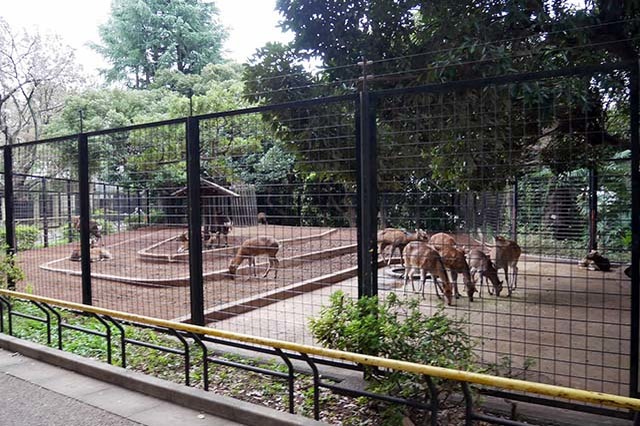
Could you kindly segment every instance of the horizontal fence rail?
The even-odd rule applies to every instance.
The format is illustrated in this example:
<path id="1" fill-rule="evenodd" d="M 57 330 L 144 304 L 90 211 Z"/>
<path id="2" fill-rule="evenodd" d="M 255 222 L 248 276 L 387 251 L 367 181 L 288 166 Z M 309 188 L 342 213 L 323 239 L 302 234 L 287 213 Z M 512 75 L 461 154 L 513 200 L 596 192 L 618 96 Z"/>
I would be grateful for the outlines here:
<path id="1" fill-rule="evenodd" d="M 306 345 L 316 341 L 308 319 L 319 316 L 336 290 L 351 300 L 376 295 L 381 305 L 392 296 L 417 303 L 422 314 L 432 315 L 443 306 L 448 317 L 465 322 L 465 333 L 473 339 L 478 367 L 531 381 L 610 394 L 638 396 L 640 332 L 640 191 L 637 63 L 615 63 L 405 87 L 376 78 L 374 66 L 364 61 L 359 93 L 253 107 L 3 146 L 4 193 L 2 200 L 4 236 L 12 261 L 25 270 L 26 280 L 8 283 L 10 289 L 165 321 L 215 327 L 220 331 Z M 442 262 L 444 272 L 416 266 L 431 248 Z M 497 242 L 502 240 L 519 256 L 509 264 Z M 594 93 L 605 93 L 600 81 L 613 101 L 608 107 L 593 100 Z M 506 382 L 499 392 L 511 392 Z M 486 257 L 488 267 L 477 266 Z"/>
<path id="2" fill-rule="evenodd" d="M 474 412 L 469 385 L 476 385 L 574 401 L 628 410 L 633 413 L 640 412 L 640 399 L 526 381 L 483 374 L 450 369 L 340 351 L 247 335 L 193 325 L 178 323 L 95 307 L 6 290 L 0 290 L 0 318 L 8 317 L 8 332 L 12 331 L 11 321 L 14 316 L 40 321 L 47 323 L 47 343 L 52 344 L 50 311 L 58 318 L 58 347 L 62 348 L 62 326 L 60 317 L 52 307 L 56 307 L 88 314 L 100 319 L 106 330 L 102 333 L 66 325 L 70 329 L 92 333 L 106 337 L 108 344 L 108 363 L 112 363 L 111 324 L 117 328 L 121 339 L 122 357 L 122 366 L 126 366 L 126 355 L 125 343 L 144 346 L 167 352 L 179 353 L 189 358 L 189 348 L 180 332 L 187 333 L 188 338 L 195 340 L 201 348 L 205 359 L 208 359 L 206 346 L 202 342 L 205 337 L 211 338 L 219 344 L 223 339 L 241 344 L 244 349 L 252 347 L 247 345 L 257 345 L 274 349 L 285 361 L 290 373 L 275 373 L 255 368 L 251 370 L 292 381 L 293 368 L 287 354 L 297 354 L 311 365 L 314 375 L 315 394 L 319 391 L 319 387 L 330 389 L 338 387 L 320 384 L 318 371 L 311 356 L 320 357 L 396 371 L 401 371 L 436 378 L 451 380 L 461 384 L 461 390 L 467 400 L 467 425 L 472 420 L 481 420 L 497 424 L 523 424 Z M 117 322 L 163 330 L 168 330 L 184 344 L 184 350 L 181 352 L 138 341 L 125 340 L 123 327 Z M 33 302 L 47 316 L 42 318 L 11 311 L 12 302 L 17 299 Z M 405 401 L 379 395 L 380 399 L 400 403 L 408 403 Z M 244 368 L 246 366 L 222 360 L 221 364 Z M 0 322 L 0 331 L 4 332 L 5 328 L 4 324 Z M 185 374 L 185 382 L 189 386 L 189 375 Z M 432 411 L 438 409 L 431 406 L 423 407 Z M 364 392 L 364 396 L 377 396 Z M 208 389 L 208 383 L 205 379 L 205 389 Z M 204 366 L 206 378 L 207 367 L 205 362 Z M 185 369 L 190 369 L 188 360 Z M 318 406 L 315 410 L 317 418 Z"/>

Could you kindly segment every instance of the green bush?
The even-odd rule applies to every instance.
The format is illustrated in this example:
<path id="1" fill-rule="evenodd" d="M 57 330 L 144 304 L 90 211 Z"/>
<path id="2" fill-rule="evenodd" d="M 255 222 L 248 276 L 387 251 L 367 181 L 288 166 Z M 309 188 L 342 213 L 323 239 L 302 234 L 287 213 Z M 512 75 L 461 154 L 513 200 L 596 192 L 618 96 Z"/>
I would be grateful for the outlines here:
<path id="1" fill-rule="evenodd" d="M 431 315 L 420 312 L 418 299 L 401 299 L 391 292 L 384 301 L 374 297 L 355 300 L 338 291 L 330 296 L 331 305 L 322 308 L 318 317 L 310 320 L 310 328 L 317 341 L 325 347 L 428 365 L 471 371 L 477 370 L 475 365 L 474 342 L 467 332 L 467 322 L 446 315 L 442 306 Z M 427 403 L 429 393 L 427 381 L 424 376 L 395 371 L 373 374 L 369 371 L 369 388 L 373 391 Z M 418 412 L 405 407 L 391 406 L 383 414 L 390 424 L 395 424 L 394 420 L 406 415 L 417 420 Z M 447 400 L 452 391 L 459 391 L 459 385 L 434 380 L 438 387 L 442 401 Z M 398 417 L 399 411 L 407 410 Z"/>
<path id="2" fill-rule="evenodd" d="M 27 225 L 17 225 L 15 229 L 16 238 L 17 242 L 17 247 L 19 251 L 29 250 L 35 248 L 37 242 L 40 236 L 42 231 L 37 228 L 38 227 Z M 5 242 L 6 238 L 6 231 L 4 228 L 0 230 L 0 241 Z"/>
<path id="3" fill-rule="evenodd" d="M 164 223 L 165 219 L 165 215 L 163 211 L 164 210 L 156 209 L 150 209 L 149 214 L 148 220 L 149 224 L 157 224 Z"/>

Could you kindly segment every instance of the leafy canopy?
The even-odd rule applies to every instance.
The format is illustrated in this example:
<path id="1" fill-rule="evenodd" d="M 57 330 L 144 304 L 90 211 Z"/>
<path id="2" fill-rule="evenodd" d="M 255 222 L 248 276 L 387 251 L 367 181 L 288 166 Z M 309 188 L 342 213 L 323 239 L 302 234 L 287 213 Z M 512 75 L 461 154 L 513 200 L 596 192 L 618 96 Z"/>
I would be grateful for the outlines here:
<path id="1" fill-rule="evenodd" d="M 218 12 L 213 4 L 195 0 L 113 0 L 110 20 L 100 28 L 101 44 L 93 47 L 113 65 L 105 74 L 110 81 L 125 81 L 130 87 L 140 88 L 145 87 L 154 81 L 157 72 L 162 69 L 175 69 L 186 74 L 198 74 L 207 63 L 221 63 L 221 45 L 227 35 L 222 25 L 215 20 Z"/>

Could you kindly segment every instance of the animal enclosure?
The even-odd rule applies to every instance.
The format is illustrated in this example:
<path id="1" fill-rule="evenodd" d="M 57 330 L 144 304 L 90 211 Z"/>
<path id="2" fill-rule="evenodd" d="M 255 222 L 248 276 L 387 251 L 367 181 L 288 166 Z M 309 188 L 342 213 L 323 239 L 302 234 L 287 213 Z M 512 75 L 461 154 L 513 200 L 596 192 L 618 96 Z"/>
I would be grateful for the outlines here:
<path id="1" fill-rule="evenodd" d="M 638 233 L 631 202 L 638 187 L 638 130 L 629 118 L 638 112 L 628 85 L 613 87 L 635 110 L 619 105 L 597 108 L 589 101 L 596 81 L 623 74 L 628 82 L 638 78 L 628 67 L 605 66 L 388 90 L 373 84 L 369 91 L 109 130 L 4 147 L 5 212 L 6 238 L 28 278 L 17 286 L 38 294 L 167 319 L 205 324 L 222 329 L 312 344 L 307 320 L 328 303 L 329 295 L 339 289 L 354 297 L 395 294 L 419 299 L 424 312 L 433 312 L 443 301 L 437 297 L 433 271 L 423 267 L 422 253 L 433 252 L 434 259 L 441 259 L 452 297 L 444 312 L 467 320 L 469 333 L 476 339 L 478 362 L 499 374 L 611 393 L 633 394 L 637 391 L 638 296 Z M 99 223 L 103 237 L 96 244 L 110 252 L 112 259 L 90 262 L 89 220 Z M 21 208 L 44 192 L 40 216 L 25 230 Z M 581 260 L 594 249 L 610 261 L 610 271 L 581 266 Z M 378 236 L 387 229 L 395 229 L 396 249 L 378 253 Z M 70 228 L 70 214 L 81 216 L 81 233 Z M 417 257 L 415 274 L 406 274 L 401 263 L 412 264 L 413 251 Z M 440 232 L 451 236 L 439 247 L 429 239 Z M 477 258 L 491 257 L 489 263 L 470 262 L 473 250 Z M 69 259 L 72 250 L 81 250 L 80 262 Z M 426 270 L 422 297 L 419 270 Z M 622 272 L 632 263 L 632 279 Z M 263 278 L 269 264 L 266 254 L 271 256 L 272 270 Z M 210 239 L 212 233 L 227 237 Z"/>

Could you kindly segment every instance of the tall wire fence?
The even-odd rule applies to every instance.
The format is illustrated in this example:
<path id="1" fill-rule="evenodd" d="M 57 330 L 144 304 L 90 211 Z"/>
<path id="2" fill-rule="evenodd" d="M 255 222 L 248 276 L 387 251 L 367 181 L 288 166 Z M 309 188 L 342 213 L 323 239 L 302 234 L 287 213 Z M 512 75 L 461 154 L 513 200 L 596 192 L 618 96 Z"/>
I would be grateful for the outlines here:
<path id="1" fill-rule="evenodd" d="M 632 182 L 638 183 L 637 127 L 625 133 L 636 144 L 614 155 L 607 149 L 610 124 L 603 109 L 590 109 L 591 79 L 595 74 L 623 73 L 628 82 L 638 78 L 629 66 L 605 65 L 395 89 L 378 89 L 343 95 L 225 112 L 4 147 L 5 217 L 6 241 L 28 276 L 17 288 L 42 295 L 166 319 L 199 323 L 222 329 L 313 344 L 307 321 L 329 303 L 329 295 L 339 289 L 354 299 L 371 293 L 386 298 L 390 292 L 417 299 L 426 313 L 443 307 L 447 313 L 467 320 L 469 333 L 476 339 L 478 360 L 497 374 L 618 394 L 635 394 L 637 387 L 637 297 L 638 230 L 633 228 Z M 412 260 L 407 250 L 409 238 L 426 241 L 440 232 L 450 236 L 464 266 L 447 266 L 448 280 L 457 273 L 459 298 L 439 299 L 432 271 L 421 293 L 415 276 L 404 275 Z M 489 293 L 500 286 L 481 285 L 482 270 L 470 265 L 473 253 L 492 258 L 503 290 L 497 296 Z M 496 247 L 501 237 L 518 246 L 517 273 L 502 270 Z M 609 260 L 609 272 L 596 261 L 582 260 L 593 249 Z M 385 230 L 397 230 L 403 243 L 383 245 Z M 449 261 L 435 239 L 427 246 Z M 632 281 L 623 271 L 633 260 Z M 621 98 L 636 96 L 625 86 Z"/>

